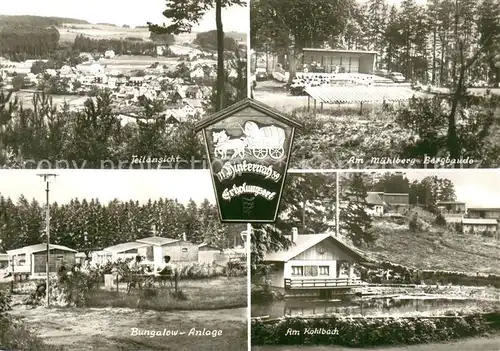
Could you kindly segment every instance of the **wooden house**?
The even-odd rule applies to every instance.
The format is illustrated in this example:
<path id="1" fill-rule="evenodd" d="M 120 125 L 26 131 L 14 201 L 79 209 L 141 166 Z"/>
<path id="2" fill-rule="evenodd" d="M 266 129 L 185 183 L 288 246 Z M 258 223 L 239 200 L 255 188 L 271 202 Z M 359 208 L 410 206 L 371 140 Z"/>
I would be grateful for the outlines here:
<path id="1" fill-rule="evenodd" d="M 10 265 L 13 269 L 13 273 L 24 273 L 34 277 L 46 274 L 47 252 L 47 248 L 46 244 L 36 244 L 13 250 L 8 250 L 7 253 L 11 260 Z M 58 245 L 50 244 L 50 264 L 49 271 L 56 273 L 62 265 L 69 267 L 75 264 L 75 255 L 77 251 L 64 246 Z"/>
<path id="2" fill-rule="evenodd" d="M 135 259 L 139 255 L 143 255 L 144 250 L 146 249 L 148 245 L 144 243 L 142 243 L 135 241 L 137 242 L 130 242 L 119 244 L 112 246 L 103 249 L 101 253 L 104 259 L 107 257 L 111 261 L 116 261 L 119 259 L 127 260 L 125 259 Z M 93 259 L 94 262 L 94 256 Z"/>
<path id="3" fill-rule="evenodd" d="M 187 241 L 184 234 L 182 239 L 177 239 L 165 237 L 155 236 L 150 237 L 137 240 L 137 243 L 146 245 L 146 249 L 142 248 L 140 252 L 141 255 L 146 257 L 147 260 L 153 262 L 155 267 L 162 264 L 164 256 L 170 256 L 172 262 L 182 263 L 191 262 L 198 262 L 198 254 L 199 250 L 198 245 Z"/>
<path id="4" fill-rule="evenodd" d="M 198 256 L 198 262 L 201 263 L 212 263 L 217 260 L 220 259 L 221 254 L 221 250 L 213 246 L 206 243 L 203 243 L 197 246 L 199 251 Z"/>
<path id="5" fill-rule="evenodd" d="M 465 202 L 455 201 L 443 201 L 436 204 L 438 208 L 445 217 L 449 214 L 464 214 L 467 210 L 466 204 Z"/>
<path id="6" fill-rule="evenodd" d="M 464 234 L 475 234 L 488 233 L 492 233 L 496 232 L 498 227 L 498 223 L 497 219 L 473 218 L 462 218 L 462 230 Z"/>
<path id="7" fill-rule="evenodd" d="M 469 208 L 467 211 L 467 217 L 472 218 L 494 219 L 499 219 L 500 221 L 500 208 L 479 208 L 473 207 L 475 208 Z"/>
<path id="8" fill-rule="evenodd" d="M 409 205 L 409 194 L 407 193 L 387 193 L 383 192 L 385 193 L 381 193 L 382 200 L 389 206 L 398 208 L 399 207 L 408 207 Z"/>
<path id="9" fill-rule="evenodd" d="M 290 292 L 298 292 L 306 290 L 329 290 L 350 288 L 358 286 L 363 283 L 354 275 L 354 265 L 358 262 L 367 261 L 361 254 L 329 233 L 319 234 L 299 235 L 295 228 L 291 236 L 292 246 L 287 250 L 269 253 L 264 256 L 264 262 L 272 266 L 269 276 L 272 286 L 282 288 Z"/>
<path id="10" fill-rule="evenodd" d="M 367 196 L 365 200 L 369 206 L 366 210 L 365 209 L 366 213 L 372 216 L 379 217 L 383 215 L 384 213 L 384 202 L 381 197 L 379 193 L 375 192 L 367 192 Z"/>

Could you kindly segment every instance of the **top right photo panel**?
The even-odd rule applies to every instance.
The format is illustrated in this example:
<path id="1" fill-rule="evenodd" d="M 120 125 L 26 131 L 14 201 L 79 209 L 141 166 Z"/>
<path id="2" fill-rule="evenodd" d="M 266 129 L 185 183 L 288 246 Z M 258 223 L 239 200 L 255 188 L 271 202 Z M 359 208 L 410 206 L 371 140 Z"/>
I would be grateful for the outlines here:
<path id="1" fill-rule="evenodd" d="M 251 0 L 250 67 L 252 97 L 301 123 L 304 127 L 296 131 L 289 167 L 301 169 L 493 168 L 500 168 L 500 0 Z"/>

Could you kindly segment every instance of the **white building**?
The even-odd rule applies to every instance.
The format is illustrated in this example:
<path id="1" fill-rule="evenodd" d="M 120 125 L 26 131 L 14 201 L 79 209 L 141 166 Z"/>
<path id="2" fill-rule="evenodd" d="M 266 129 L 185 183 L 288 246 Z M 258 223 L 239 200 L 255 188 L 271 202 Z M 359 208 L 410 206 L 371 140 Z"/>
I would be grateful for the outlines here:
<path id="1" fill-rule="evenodd" d="M 108 59 L 112 59 L 116 56 L 114 51 L 112 50 L 107 50 L 104 55 L 105 58 Z"/>

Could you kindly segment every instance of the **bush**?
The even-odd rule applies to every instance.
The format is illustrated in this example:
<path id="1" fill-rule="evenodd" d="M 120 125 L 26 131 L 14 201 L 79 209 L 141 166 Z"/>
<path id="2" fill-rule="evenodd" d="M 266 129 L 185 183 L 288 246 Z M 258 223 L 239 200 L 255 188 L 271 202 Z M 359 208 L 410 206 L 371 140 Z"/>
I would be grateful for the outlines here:
<path id="1" fill-rule="evenodd" d="M 442 227 L 446 226 L 447 223 L 445 217 L 440 213 L 438 213 L 435 220 L 435 224 Z"/>
<path id="2" fill-rule="evenodd" d="M 418 223 L 419 218 L 417 213 L 416 212 L 409 222 L 409 230 L 413 232 L 414 232 L 418 231 L 419 228 Z"/>
<path id="3" fill-rule="evenodd" d="M 256 345 L 337 345 L 349 347 L 360 347 L 390 345 L 408 345 L 421 343 L 445 341 L 463 337 L 476 336 L 493 330 L 489 321 L 500 318 L 500 313 L 496 312 L 488 315 L 449 316 L 435 317 L 415 317 L 363 318 L 341 317 L 307 318 L 284 318 L 277 320 L 262 321 L 257 319 L 252 322 L 252 343 Z M 289 328 L 300 331 L 300 335 L 286 335 Z M 314 330 L 316 333 L 305 333 L 305 329 Z"/>

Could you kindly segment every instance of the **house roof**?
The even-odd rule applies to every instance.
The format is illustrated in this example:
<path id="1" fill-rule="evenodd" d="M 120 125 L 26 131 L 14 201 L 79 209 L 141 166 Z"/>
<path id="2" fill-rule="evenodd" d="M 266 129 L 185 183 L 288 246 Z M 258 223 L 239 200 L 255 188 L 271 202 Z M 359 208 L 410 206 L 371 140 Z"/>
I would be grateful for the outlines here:
<path id="1" fill-rule="evenodd" d="M 455 223 L 462 223 L 463 217 L 461 216 L 444 216 L 445 220 L 448 224 Z"/>
<path id="2" fill-rule="evenodd" d="M 481 225 L 497 225 L 498 223 L 499 222 L 495 219 L 471 218 L 463 218 L 462 221 L 463 224 L 467 224 L 474 225 L 474 224 Z"/>
<path id="3" fill-rule="evenodd" d="M 499 212 L 500 210 L 500 208 L 488 208 L 474 207 L 470 207 L 469 206 L 468 211 L 486 211 Z"/>
<path id="4" fill-rule="evenodd" d="M 147 246 L 147 244 L 138 242 L 129 242 L 125 243 L 119 244 L 113 246 L 107 247 L 101 251 L 105 251 L 115 253 L 119 253 L 130 250 L 135 249 L 136 249 Z"/>
<path id="5" fill-rule="evenodd" d="M 141 243 L 156 246 L 162 246 L 170 244 L 176 242 L 180 241 L 180 239 L 176 239 L 163 237 L 157 236 L 151 236 L 153 237 L 149 237 L 137 240 L 138 243 Z"/>
<path id="6" fill-rule="evenodd" d="M 213 248 L 215 250 L 221 250 L 216 247 L 207 243 L 202 243 L 197 246 L 200 248 L 204 247 L 209 248 Z"/>
<path id="7" fill-rule="evenodd" d="M 297 235 L 295 242 L 289 249 L 276 252 L 268 253 L 264 254 L 264 261 L 279 262 L 286 262 L 319 243 L 327 239 L 333 240 L 340 248 L 354 258 L 360 261 L 368 261 L 365 257 L 355 249 L 328 233 L 322 233 L 324 234 L 319 234 Z"/>
<path id="8" fill-rule="evenodd" d="M 381 198 L 379 193 L 375 192 L 367 192 L 366 202 L 371 205 L 384 205 L 384 201 Z"/>
<path id="9" fill-rule="evenodd" d="M 312 48 L 305 48 L 304 47 L 303 52 L 310 51 L 320 52 L 333 53 L 342 53 L 361 54 L 373 54 L 377 55 L 378 53 L 375 51 L 355 50 L 336 50 L 332 49 Z"/>
<path id="10" fill-rule="evenodd" d="M 442 201 L 437 203 L 438 207 L 440 205 L 455 205 L 453 204 L 459 205 L 463 205 L 467 204 L 465 202 L 455 201 Z"/>
<path id="11" fill-rule="evenodd" d="M 302 128 L 302 124 L 295 120 L 277 111 L 262 103 L 252 99 L 246 98 L 222 110 L 203 120 L 199 122 L 195 125 L 195 131 L 198 132 L 207 127 L 213 124 L 225 119 L 230 116 L 248 107 L 252 107 L 251 108 L 290 126 L 297 128 Z"/>
<path id="12" fill-rule="evenodd" d="M 17 249 L 12 250 L 8 250 L 7 253 L 8 255 L 29 254 L 35 253 L 43 251 L 46 251 L 47 247 L 47 243 L 41 243 L 43 244 L 38 244 L 27 246 Z M 65 251 L 74 252 L 76 253 L 77 251 L 72 249 L 65 246 L 60 245 L 50 244 L 50 249 L 52 250 L 56 250 L 54 249 Z"/>

